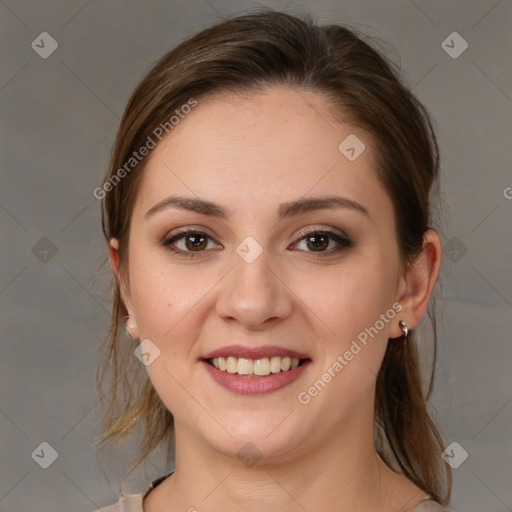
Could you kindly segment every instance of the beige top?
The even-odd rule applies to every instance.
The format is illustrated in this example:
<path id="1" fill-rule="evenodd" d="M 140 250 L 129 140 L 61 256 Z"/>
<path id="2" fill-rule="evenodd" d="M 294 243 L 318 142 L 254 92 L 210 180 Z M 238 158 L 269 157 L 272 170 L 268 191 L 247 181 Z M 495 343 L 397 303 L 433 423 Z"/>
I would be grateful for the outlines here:
<path id="1" fill-rule="evenodd" d="M 174 472 L 171 472 L 152 481 L 145 490 L 140 493 L 121 496 L 118 502 L 114 504 L 95 511 L 93 512 L 144 512 L 143 505 L 143 501 L 147 494 L 169 476 Z M 428 499 L 421 502 L 411 509 L 405 512 L 452 512 L 451 510 L 444 507 L 433 500 Z"/>

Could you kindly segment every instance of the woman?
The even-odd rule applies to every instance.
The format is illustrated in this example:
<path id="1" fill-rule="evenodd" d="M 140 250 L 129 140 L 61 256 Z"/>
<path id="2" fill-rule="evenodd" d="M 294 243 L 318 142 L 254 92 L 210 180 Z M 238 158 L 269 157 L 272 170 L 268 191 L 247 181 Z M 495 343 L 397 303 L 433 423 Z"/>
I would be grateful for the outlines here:
<path id="1" fill-rule="evenodd" d="M 341 26 L 318 27 L 311 21 L 267 9 L 224 21 L 195 35 L 164 56 L 140 83 L 128 103 L 117 136 L 109 172 L 95 195 L 103 198 L 103 230 L 110 247 L 110 262 L 115 278 L 113 317 L 99 383 L 108 401 L 101 441 L 118 441 L 142 424 L 140 463 L 151 450 L 174 435 L 176 470 L 152 482 L 143 493 L 123 497 L 105 511 L 235 510 L 414 511 L 447 511 L 451 482 L 450 470 L 440 457 L 444 446 L 426 408 L 413 332 L 425 314 L 440 268 L 441 242 L 430 226 L 430 195 L 438 180 L 438 149 L 427 112 L 399 79 L 391 64 L 351 30 Z M 138 342 L 134 347 L 123 335 L 124 330 Z"/>

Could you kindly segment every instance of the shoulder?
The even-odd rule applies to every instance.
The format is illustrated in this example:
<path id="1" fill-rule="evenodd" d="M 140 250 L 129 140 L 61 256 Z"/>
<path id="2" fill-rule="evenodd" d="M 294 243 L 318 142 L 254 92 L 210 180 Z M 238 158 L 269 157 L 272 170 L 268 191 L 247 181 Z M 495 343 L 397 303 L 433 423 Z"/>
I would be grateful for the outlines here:
<path id="1" fill-rule="evenodd" d="M 442 505 L 433 500 L 429 499 L 421 502 L 407 512 L 452 512 L 451 509 L 446 508 Z"/>
<path id="2" fill-rule="evenodd" d="M 144 492 L 141 493 L 123 496 L 120 498 L 118 502 L 112 505 L 95 510 L 94 512 L 144 512 L 142 504 Z"/>
<path id="3" fill-rule="evenodd" d="M 173 474 L 174 470 L 152 481 L 145 490 L 137 494 L 124 495 L 120 497 L 118 502 L 109 506 L 95 510 L 94 512 L 144 512 L 143 505 L 143 501 L 147 494 L 169 476 Z"/>

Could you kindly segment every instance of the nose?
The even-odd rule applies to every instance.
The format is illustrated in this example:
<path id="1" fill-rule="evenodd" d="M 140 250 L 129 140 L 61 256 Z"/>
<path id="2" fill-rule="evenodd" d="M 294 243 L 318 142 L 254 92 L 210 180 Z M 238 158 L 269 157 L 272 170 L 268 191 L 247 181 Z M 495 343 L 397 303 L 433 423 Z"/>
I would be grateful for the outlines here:
<path id="1" fill-rule="evenodd" d="M 276 264 L 271 266 L 268 255 L 268 251 L 264 250 L 252 263 L 247 261 L 234 251 L 233 256 L 233 268 L 222 282 L 222 288 L 217 301 L 217 312 L 218 316 L 229 322 L 238 322 L 240 326 L 248 330 L 259 330 L 266 329 L 272 324 L 283 320 L 291 314 L 293 307 L 293 294 L 287 285 L 285 277 Z"/>

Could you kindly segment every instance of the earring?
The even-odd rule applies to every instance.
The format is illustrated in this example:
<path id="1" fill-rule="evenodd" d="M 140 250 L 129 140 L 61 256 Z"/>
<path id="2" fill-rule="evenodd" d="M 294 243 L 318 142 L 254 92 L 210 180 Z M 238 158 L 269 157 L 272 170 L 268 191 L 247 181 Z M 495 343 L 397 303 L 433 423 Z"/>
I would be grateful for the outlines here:
<path id="1" fill-rule="evenodd" d="M 135 327 L 131 321 L 130 323 L 130 316 L 128 315 L 125 317 L 127 321 L 125 326 L 125 330 L 128 337 L 132 340 L 136 340 L 137 338 L 132 337 L 129 332 L 129 328 L 130 329 L 136 328 Z"/>
<path id="2" fill-rule="evenodd" d="M 403 334 L 402 335 L 402 339 L 406 339 L 409 333 L 409 330 L 405 321 L 399 321 L 399 326 L 401 329 Z"/>

